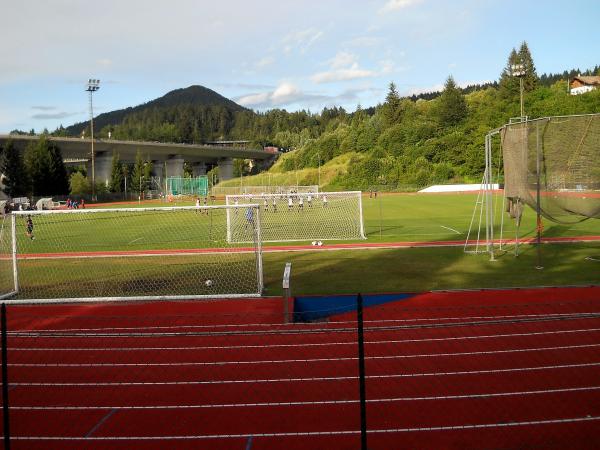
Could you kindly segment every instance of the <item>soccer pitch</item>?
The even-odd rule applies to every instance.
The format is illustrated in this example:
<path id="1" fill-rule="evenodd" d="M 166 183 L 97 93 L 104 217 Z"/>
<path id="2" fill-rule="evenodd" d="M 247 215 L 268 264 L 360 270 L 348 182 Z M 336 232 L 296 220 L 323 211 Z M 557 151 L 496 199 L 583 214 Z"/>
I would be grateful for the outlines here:
<path id="1" fill-rule="evenodd" d="M 537 254 L 534 246 L 522 246 L 517 258 L 510 252 L 498 255 L 498 261 L 490 262 L 488 254 L 470 255 L 463 253 L 463 247 L 406 249 L 351 250 L 263 253 L 265 295 L 280 295 L 283 266 L 291 261 L 293 294 L 324 294 L 364 292 L 417 291 L 439 289 L 596 284 L 600 281 L 599 243 L 542 245 L 543 270 L 535 270 Z M 66 221 L 59 227 L 61 239 L 56 239 L 56 231 L 46 235 L 43 223 L 35 223 L 35 240 L 27 239 L 23 217 L 17 224 L 19 254 L 59 253 L 64 251 L 64 238 L 70 242 L 70 251 L 91 252 L 143 252 L 147 250 L 168 250 L 217 249 L 226 245 L 225 215 L 204 214 L 189 210 L 190 219 L 196 226 L 174 228 L 175 224 L 168 221 L 153 221 L 153 215 L 147 215 L 145 226 L 141 227 L 139 218 L 121 218 L 113 228 L 97 225 L 92 221 L 84 225 Z M 29 259 L 18 262 L 20 277 L 40 291 L 50 291 L 63 284 L 70 284 L 78 296 L 77 286 L 84 284 L 82 277 L 88 277 L 85 293 L 111 282 L 118 291 L 126 293 L 134 284 L 150 293 L 166 294 L 174 286 L 164 281 L 168 272 L 178 280 L 177 288 L 182 291 L 198 288 L 198 278 L 193 272 L 207 263 L 215 265 L 211 254 L 143 256 L 134 255 L 99 258 Z M 363 194 L 364 224 L 368 243 L 404 242 L 465 241 L 476 200 L 476 194 L 387 194 L 372 198 Z M 600 220 L 590 220 L 569 226 L 545 222 L 544 237 L 568 237 L 600 235 Z M 530 238 L 535 236 L 535 212 L 527 208 L 520 229 L 520 238 Z M 506 217 L 504 221 L 504 239 L 515 239 L 515 222 Z M 227 273 L 237 270 L 233 260 L 221 260 L 214 269 Z M 106 274 L 89 281 L 89 274 L 101 272 Z M 201 287 L 208 294 L 212 293 L 210 287 Z M 277 243 L 266 243 L 264 247 L 277 246 Z M 496 215 L 499 225 L 500 213 L 498 205 Z M 109 215 L 103 220 L 113 220 Z"/>

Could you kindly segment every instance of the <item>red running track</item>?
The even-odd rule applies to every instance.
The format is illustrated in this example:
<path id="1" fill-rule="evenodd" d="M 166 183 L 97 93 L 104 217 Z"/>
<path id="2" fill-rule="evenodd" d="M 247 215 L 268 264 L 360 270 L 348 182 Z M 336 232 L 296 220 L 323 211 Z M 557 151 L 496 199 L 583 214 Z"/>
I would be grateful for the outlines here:
<path id="1" fill-rule="evenodd" d="M 9 307 L 9 360 L 11 423 L 14 449 L 154 449 L 173 448 L 332 449 L 359 448 L 359 427 L 356 334 L 353 314 L 343 314 L 321 323 L 281 325 L 281 300 L 222 302 L 191 302 Z M 600 287 L 569 289 L 565 288 L 431 293 L 367 309 L 365 326 L 369 441 L 369 448 L 591 448 L 598 444 L 600 417 Z"/>

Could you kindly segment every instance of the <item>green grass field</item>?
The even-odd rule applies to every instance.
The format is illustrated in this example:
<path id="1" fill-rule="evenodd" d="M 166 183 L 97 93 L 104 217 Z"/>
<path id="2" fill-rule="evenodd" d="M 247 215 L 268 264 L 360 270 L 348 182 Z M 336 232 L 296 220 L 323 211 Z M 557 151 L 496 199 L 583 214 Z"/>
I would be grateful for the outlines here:
<path id="1" fill-rule="evenodd" d="M 445 289 L 596 284 L 600 283 L 600 244 L 546 244 L 541 247 L 543 270 L 536 269 L 537 253 L 535 246 L 521 246 L 519 257 L 514 257 L 511 246 L 492 263 L 486 254 L 477 255 L 465 254 L 462 247 L 437 248 L 269 253 L 263 254 L 265 295 L 279 295 L 281 291 L 281 276 L 286 262 L 292 261 L 293 294 L 325 294 L 363 292 L 420 291 L 435 289 Z M 72 222 L 60 231 L 44 234 L 44 224 L 37 219 L 35 242 L 25 238 L 23 222 L 18 230 L 19 253 L 56 252 L 68 245 L 75 250 L 82 241 L 80 251 L 90 251 L 201 248 L 224 246 L 224 216 L 190 214 L 194 226 L 184 227 L 182 233 L 179 221 L 171 224 L 168 220 L 155 223 L 150 215 L 141 222 L 138 217 L 130 223 L 125 219 L 117 221 L 115 227 L 80 226 Z M 116 291 L 125 292 L 134 284 L 148 286 L 147 292 L 169 293 L 170 284 L 152 279 L 162 280 L 165 266 L 173 273 L 177 273 L 178 287 L 185 286 L 182 292 L 196 288 L 203 278 L 194 275 L 194 264 L 211 264 L 215 270 L 226 274 L 235 268 L 226 259 L 213 264 L 205 256 L 190 264 L 189 257 L 152 258 L 151 264 L 131 258 L 40 260 L 20 261 L 19 268 L 21 278 L 39 291 L 52 291 L 52 286 L 71 283 L 85 285 L 86 294 L 112 281 Z M 476 194 L 389 194 L 371 198 L 363 196 L 364 221 L 368 242 L 465 240 L 476 201 Z M 600 235 L 600 220 L 589 220 L 572 226 L 558 225 L 545 221 L 544 237 Z M 535 233 L 535 213 L 527 208 L 521 227 L 521 237 L 533 237 Z M 111 274 L 108 278 L 97 276 L 97 283 L 86 284 L 79 276 L 105 272 Z M 515 235 L 514 223 L 506 215 L 504 237 L 513 239 Z M 126 267 L 133 279 L 124 279 L 119 267 Z M 501 214 L 497 207 L 498 224 Z"/>

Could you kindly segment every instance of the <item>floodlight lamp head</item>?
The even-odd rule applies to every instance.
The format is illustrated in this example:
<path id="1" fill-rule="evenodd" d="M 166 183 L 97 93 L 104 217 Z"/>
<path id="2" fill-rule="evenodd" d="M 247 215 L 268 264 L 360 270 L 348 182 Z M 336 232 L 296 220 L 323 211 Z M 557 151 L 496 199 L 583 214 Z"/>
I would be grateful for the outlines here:
<path id="1" fill-rule="evenodd" d="M 525 74 L 524 64 L 514 64 L 512 65 L 511 66 L 511 72 L 513 76 L 518 77 L 523 77 Z"/>
<path id="2" fill-rule="evenodd" d="M 86 91 L 93 92 L 98 90 L 99 88 L 99 84 L 100 80 L 96 79 L 89 79 L 88 82 Z"/>

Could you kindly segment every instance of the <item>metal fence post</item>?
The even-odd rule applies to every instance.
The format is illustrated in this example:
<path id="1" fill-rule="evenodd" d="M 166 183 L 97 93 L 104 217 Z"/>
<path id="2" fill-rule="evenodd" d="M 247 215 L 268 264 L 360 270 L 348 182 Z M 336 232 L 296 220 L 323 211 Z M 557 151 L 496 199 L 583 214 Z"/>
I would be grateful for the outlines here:
<path id="1" fill-rule="evenodd" d="M 361 450 L 367 450 L 367 446 L 366 399 L 365 374 L 364 340 L 363 319 L 363 299 L 361 294 L 359 293 L 357 297 L 357 318 L 358 340 L 358 351 L 359 373 L 360 406 L 361 434 Z"/>
<path id="2" fill-rule="evenodd" d="M 2 361 L 2 384 L 3 406 L 3 418 L 4 440 L 4 447 L 6 450 L 10 450 L 10 438 L 9 415 L 9 398 L 7 362 L 7 340 L 6 307 L 5 303 L 2 303 L 1 308 L 1 315 L 0 319 L 1 333 Z"/>
<path id="3" fill-rule="evenodd" d="M 290 323 L 289 310 L 289 302 L 291 298 L 290 278 L 291 274 L 291 262 L 287 262 L 285 266 L 282 285 L 284 293 L 284 323 Z"/>

